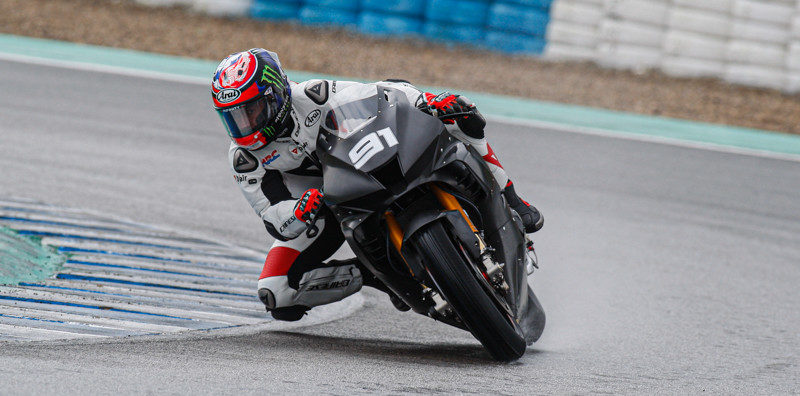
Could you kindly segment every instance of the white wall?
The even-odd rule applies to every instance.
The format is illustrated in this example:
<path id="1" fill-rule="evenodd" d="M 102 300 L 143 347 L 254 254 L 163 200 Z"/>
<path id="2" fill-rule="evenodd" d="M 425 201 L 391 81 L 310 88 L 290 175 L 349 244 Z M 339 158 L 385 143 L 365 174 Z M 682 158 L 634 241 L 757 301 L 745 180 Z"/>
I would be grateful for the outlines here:
<path id="1" fill-rule="evenodd" d="M 733 83 L 778 89 L 792 93 L 800 92 L 800 0 L 554 0 L 548 30 L 548 45 L 544 56 L 549 59 L 594 61 L 602 66 L 633 70 L 658 69 L 670 75 L 695 77 L 700 76 L 718 77 Z"/>

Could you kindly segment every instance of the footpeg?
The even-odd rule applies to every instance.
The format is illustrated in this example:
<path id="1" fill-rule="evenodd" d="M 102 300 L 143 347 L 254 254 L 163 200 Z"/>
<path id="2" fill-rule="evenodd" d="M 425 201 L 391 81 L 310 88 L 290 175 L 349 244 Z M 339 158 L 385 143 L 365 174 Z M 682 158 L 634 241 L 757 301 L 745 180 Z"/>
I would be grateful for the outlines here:
<path id="1" fill-rule="evenodd" d="M 533 240 L 527 239 L 526 244 L 526 256 L 525 260 L 526 264 L 527 274 L 530 275 L 534 272 L 534 270 L 539 268 L 538 263 L 538 257 L 535 251 Z"/>

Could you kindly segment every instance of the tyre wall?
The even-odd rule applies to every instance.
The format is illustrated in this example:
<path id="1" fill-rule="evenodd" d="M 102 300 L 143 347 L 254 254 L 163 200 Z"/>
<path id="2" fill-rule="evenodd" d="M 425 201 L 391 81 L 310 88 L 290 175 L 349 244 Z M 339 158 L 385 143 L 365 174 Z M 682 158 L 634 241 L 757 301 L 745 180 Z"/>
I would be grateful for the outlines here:
<path id="1" fill-rule="evenodd" d="M 463 44 L 517 54 L 530 55 L 541 55 L 546 47 L 546 36 L 551 0 L 134 0 L 140 3 L 151 5 L 185 5 L 199 11 L 220 15 L 245 16 L 269 20 L 288 20 L 310 25 L 332 25 L 349 28 L 362 33 L 380 36 L 404 36 L 422 38 L 447 44 Z"/>
<path id="2" fill-rule="evenodd" d="M 792 93 L 800 92 L 800 1 L 785 0 L 555 0 L 552 6 L 545 59 L 591 61 L 607 67 L 636 70 L 659 69 L 670 75 L 693 77 L 716 77 L 732 83 L 778 89 Z"/>
<path id="3" fill-rule="evenodd" d="M 443 0 L 134 0 L 148 5 L 186 5 L 196 10 L 219 15 L 242 16 L 271 20 L 287 20 L 310 25 L 334 25 L 373 35 L 418 37 L 444 43 L 462 44 L 516 54 L 538 56 L 554 60 L 591 61 L 605 67 L 638 71 L 657 69 L 674 76 L 720 78 L 733 83 L 777 89 L 792 93 L 800 92 L 800 0 Z"/>

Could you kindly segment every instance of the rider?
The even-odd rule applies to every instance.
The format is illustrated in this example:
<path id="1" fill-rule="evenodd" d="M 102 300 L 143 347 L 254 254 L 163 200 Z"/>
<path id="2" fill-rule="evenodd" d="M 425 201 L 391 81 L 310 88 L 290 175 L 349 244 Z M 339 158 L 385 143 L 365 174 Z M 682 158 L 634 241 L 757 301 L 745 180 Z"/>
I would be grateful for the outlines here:
<path id="1" fill-rule="evenodd" d="M 263 221 L 269 234 L 276 239 L 269 251 L 258 284 L 258 296 L 275 319 L 289 321 L 298 320 L 312 307 L 338 301 L 356 292 L 365 284 L 389 292 L 392 302 L 400 309 L 409 309 L 367 271 L 361 271 L 357 259 L 325 261 L 345 242 L 341 229 L 330 211 L 322 205 L 322 176 L 314 151 L 324 105 L 341 90 L 361 83 L 347 81 L 313 80 L 297 83 L 288 80 L 275 53 L 259 48 L 229 55 L 219 65 L 213 77 L 212 96 L 215 108 L 232 140 L 229 151 L 229 159 L 235 179 L 249 203 Z M 379 83 L 401 90 L 420 110 L 444 119 L 447 129 L 456 137 L 475 148 L 486 161 L 509 204 L 522 217 L 526 232 L 533 233 L 542 227 L 543 219 L 538 210 L 518 197 L 512 184 L 484 136 L 485 121 L 472 102 L 465 97 L 444 92 L 438 95 L 420 91 L 406 81 L 388 80 Z M 316 218 L 319 232 L 311 237 L 305 233 L 306 223 Z M 446 119 L 447 114 L 470 113 L 453 119 Z"/>

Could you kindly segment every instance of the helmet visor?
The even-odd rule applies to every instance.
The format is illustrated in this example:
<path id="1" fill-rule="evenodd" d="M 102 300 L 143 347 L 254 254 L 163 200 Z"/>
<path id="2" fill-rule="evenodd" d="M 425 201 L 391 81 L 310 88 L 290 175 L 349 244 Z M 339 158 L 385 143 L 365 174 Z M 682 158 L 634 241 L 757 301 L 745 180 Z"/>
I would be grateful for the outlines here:
<path id="1" fill-rule="evenodd" d="M 254 100 L 232 108 L 218 109 L 217 111 L 228 133 L 231 138 L 242 138 L 248 136 L 261 129 L 270 121 L 273 119 L 279 110 L 280 104 L 270 96 L 262 96 Z"/>

